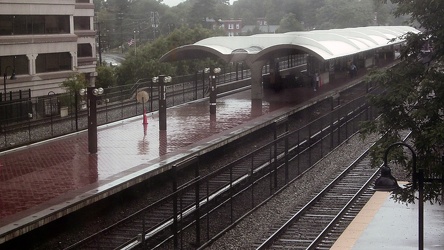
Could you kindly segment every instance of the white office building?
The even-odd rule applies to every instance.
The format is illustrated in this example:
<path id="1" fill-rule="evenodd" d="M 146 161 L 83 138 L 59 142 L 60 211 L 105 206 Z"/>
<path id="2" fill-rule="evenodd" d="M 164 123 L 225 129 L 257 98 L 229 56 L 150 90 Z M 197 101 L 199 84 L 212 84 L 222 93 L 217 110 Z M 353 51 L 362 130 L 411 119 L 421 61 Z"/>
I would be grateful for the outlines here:
<path id="1" fill-rule="evenodd" d="M 0 69 L 4 79 L 0 93 L 4 94 L 6 89 L 7 97 L 11 92 L 26 91 L 31 90 L 32 97 L 47 95 L 51 93 L 60 93 L 65 91 L 59 87 L 63 81 L 77 72 L 84 74 L 89 83 L 93 85 L 96 74 L 96 49 L 94 23 L 94 7 L 93 0 L 0 0 Z M 11 81 L 10 77 L 14 72 L 17 78 Z"/>

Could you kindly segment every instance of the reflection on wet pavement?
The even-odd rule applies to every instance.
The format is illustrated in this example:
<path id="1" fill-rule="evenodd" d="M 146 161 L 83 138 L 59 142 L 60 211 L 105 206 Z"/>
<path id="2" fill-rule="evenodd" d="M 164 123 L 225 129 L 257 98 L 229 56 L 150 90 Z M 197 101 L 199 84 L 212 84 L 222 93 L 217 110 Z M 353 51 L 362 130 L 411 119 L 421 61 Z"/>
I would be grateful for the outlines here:
<path id="1" fill-rule="evenodd" d="M 144 126 L 142 122 L 142 116 L 103 126 L 98 128 L 98 154 L 92 155 L 88 154 L 87 135 L 86 131 L 81 133 L 27 147 L 0 155 L 0 219 L 10 215 L 37 205 L 63 194 L 103 182 L 109 181 L 114 176 L 129 173 L 135 167 L 211 136 L 220 132 L 237 126 L 254 118 L 252 114 L 267 114 L 271 105 L 263 100 L 261 111 L 257 110 L 253 112 L 250 91 L 241 93 L 217 99 L 217 115 L 210 115 L 208 101 L 197 102 L 167 109 L 167 131 L 159 131 L 158 113 L 148 114 L 148 125 Z"/>

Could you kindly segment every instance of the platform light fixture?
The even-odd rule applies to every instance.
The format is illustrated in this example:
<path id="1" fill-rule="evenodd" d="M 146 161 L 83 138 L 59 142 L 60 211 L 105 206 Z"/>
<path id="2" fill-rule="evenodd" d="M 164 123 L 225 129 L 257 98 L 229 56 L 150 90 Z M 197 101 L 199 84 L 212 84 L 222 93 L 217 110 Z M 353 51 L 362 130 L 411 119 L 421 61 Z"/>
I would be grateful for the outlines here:
<path id="1" fill-rule="evenodd" d="M 103 94 L 104 93 L 104 89 L 100 87 L 101 88 L 94 88 L 92 89 L 92 93 L 94 96 L 98 96 Z M 87 89 L 83 88 L 79 90 L 79 94 L 82 96 L 85 96 L 83 95 L 87 94 Z"/>
<path id="2" fill-rule="evenodd" d="M 97 88 L 93 89 L 92 95 L 93 94 L 95 96 L 102 95 L 104 91 L 103 88 Z"/>
<path id="3" fill-rule="evenodd" d="M 424 209 L 423 193 L 424 185 L 424 176 L 422 168 L 417 171 L 416 160 L 417 156 L 413 148 L 409 145 L 403 142 L 392 143 L 386 150 L 383 158 L 384 164 L 381 168 L 381 175 L 375 182 L 374 189 L 377 191 L 394 191 L 400 188 L 398 187 L 397 181 L 391 174 L 391 170 L 387 163 L 388 154 L 391 149 L 396 146 L 402 146 L 406 147 L 411 151 L 412 157 L 412 168 L 413 166 L 412 179 L 413 189 L 415 189 L 419 186 L 418 190 L 419 194 L 418 200 L 419 198 L 418 221 L 418 249 L 423 250 L 424 248 Z"/>
<path id="4" fill-rule="evenodd" d="M 86 95 L 87 90 L 83 88 L 79 90 L 79 94 L 82 96 Z"/>
<path id="5" fill-rule="evenodd" d="M 7 66 L 5 69 L 4 74 L 3 72 L 4 84 L 4 101 L 6 101 L 6 95 L 7 97 L 6 88 L 6 81 L 8 77 L 7 73 L 8 69 L 12 68 L 12 72 L 11 75 L 9 79 L 11 80 L 15 80 L 16 79 L 15 68 L 11 67 L 12 66 Z"/>
<path id="6" fill-rule="evenodd" d="M 153 77 L 152 80 L 153 83 L 159 83 L 159 81 L 162 81 L 162 83 L 171 83 L 172 81 L 172 77 L 170 76 L 165 76 L 161 77 L 155 76 L 157 77 Z"/>
<path id="7" fill-rule="evenodd" d="M 172 82 L 172 77 L 170 76 L 160 75 L 156 77 L 153 77 L 152 82 L 154 83 L 158 83 L 158 87 L 159 99 L 158 98 L 159 104 L 159 130 L 166 130 L 167 128 L 167 120 L 166 113 L 167 103 L 166 98 L 167 100 L 166 88 L 166 84 Z"/>
<path id="8" fill-rule="evenodd" d="M 221 73 L 221 68 L 217 67 L 218 68 L 214 68 L 213 72 L 214 74 L 218 74 Z"/>
<path id="9" fill-rule="evenodd" d="M 212 73 L 217 74 L 221 73 L 221 68 L 217 67 L 215 69 L 214 67 L 212 71 L 211 68 L 206 68 L 204 69 L 204 73 L 209 74 L 207 73 Z"/>
<path id="10" fill-rule="evenodd" d="M 97 153 L 97 98 L 104 93 L 104 88 L 88 87 L 85 89 L 83 88 L 79 90 L 79 94 L 83 97 L 86 93 L 87 100 L 88 120 L 88 149 L 91 154 Z"/>
<path id="11" fill-rule="evenodd" d="M 209 79 L 210 77 L 210 114 L 212 115 L 216 114 L 217 96 L 216 77 L 216 75 L 221 73 L 221 68 L 218 67 L 214 68 L 205 68 L 203 72 L 210 73 Z"/>

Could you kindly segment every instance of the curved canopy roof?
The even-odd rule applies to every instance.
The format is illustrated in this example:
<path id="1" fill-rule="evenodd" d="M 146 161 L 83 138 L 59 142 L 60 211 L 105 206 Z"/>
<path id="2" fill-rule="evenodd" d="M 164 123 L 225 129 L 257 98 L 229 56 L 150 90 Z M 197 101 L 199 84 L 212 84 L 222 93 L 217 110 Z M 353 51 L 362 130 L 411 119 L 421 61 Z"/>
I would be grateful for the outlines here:
<path id="1" fill-rule="evenodd" d="M 170 51 L 160 58 L 160 62 L 168 62 L 189 59 L 195 59 L 215 56 L 227 62 L 245 61 L 254 62 L 258 60 L 266 59 L 272 55 L 275 56 L 283 55 L 291 51 L 297 50 L 314 56 L 322 60 L 327 60 L 350 55 L 382 47 L 393 44 L 401 43 L 400 37 L 409 32 L 416 33 L 421 32 L 414 28 L 407 26 L 370 26 L 366 27 L 339 29 L 292 32 L 277 34 L 261 34 L 249 36 L 238 36 L 232 37 L 224 36 L 207 38 L 190 45 L 181 46 Z"/>

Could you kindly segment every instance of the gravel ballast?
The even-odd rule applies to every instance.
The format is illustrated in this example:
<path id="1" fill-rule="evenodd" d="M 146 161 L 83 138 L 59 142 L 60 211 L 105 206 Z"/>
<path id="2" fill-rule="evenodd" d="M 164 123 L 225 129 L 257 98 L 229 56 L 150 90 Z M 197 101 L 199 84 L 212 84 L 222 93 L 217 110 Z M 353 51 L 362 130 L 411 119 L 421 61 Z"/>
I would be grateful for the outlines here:
<path id="1" fill-rule="evenodd" d="M 288 215 L 290 211 L 294 211 L 308 203 L 315 194 L 319 192 L 328 184 L 331 177 L 336 175 L 348 166 L 371 146 L 379 138 L 375 135 L 369 136 L 364 139 L 358 134 L 356 134 L 323 159 L 314 165 L 312 169 L 308 171 L 292 183 L 275 197 L 270 200 L 263 206 L 255 211 L 244 219 L 231 230 L 226 233 L 216 241 L 211 244 L 207 249 L 255 249 L 254 244 L 260 243 L 264 239 L 268 237 L 272 226 L 281 221 Z M 405 177 L 401 170 L 393 169 L 393 174 L 397 179 Z"/>

